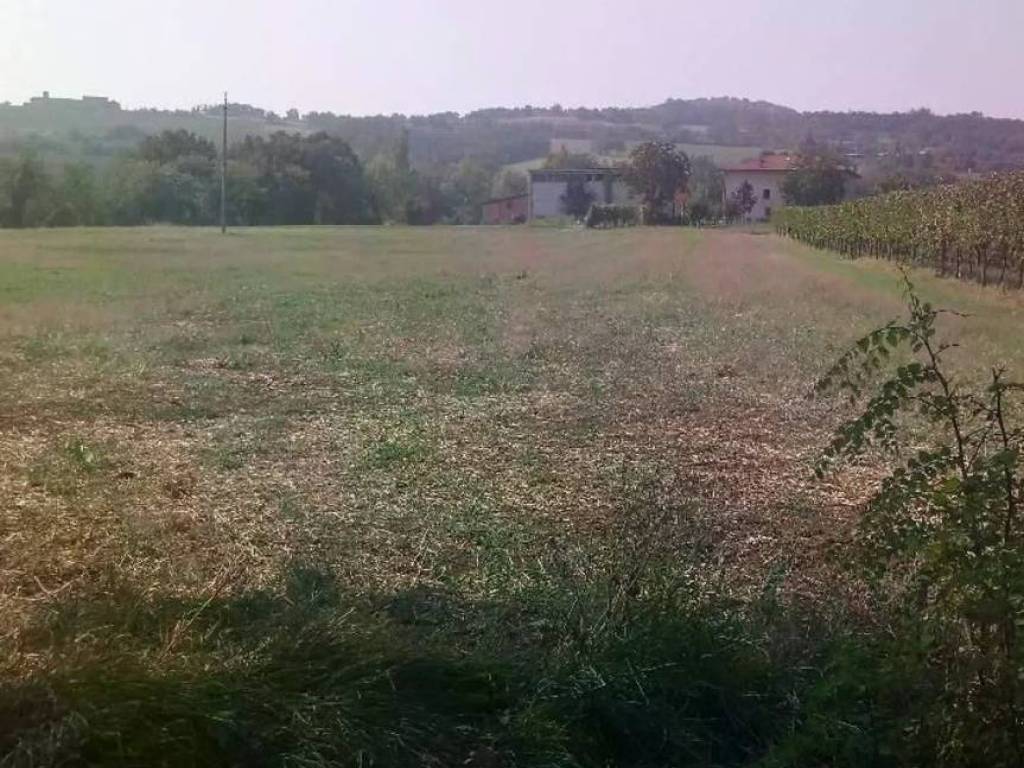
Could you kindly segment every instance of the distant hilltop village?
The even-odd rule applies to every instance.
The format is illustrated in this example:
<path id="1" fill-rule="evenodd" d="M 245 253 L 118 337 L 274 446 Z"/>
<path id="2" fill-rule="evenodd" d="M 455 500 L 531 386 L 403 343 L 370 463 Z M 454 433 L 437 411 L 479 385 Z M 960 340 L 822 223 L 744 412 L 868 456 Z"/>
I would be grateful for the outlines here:
<path id="1" fill-rule="evenodd" d="M 33 97 L 23 106 L 68 106 L 98 108 L 120 111 L 121 107 L 119 103 L 103 96 L 84 95 L 80 99 L 64 98 L 55 98 L 51 96 L 49 91 L 44 91 L 41 96 Z"/>

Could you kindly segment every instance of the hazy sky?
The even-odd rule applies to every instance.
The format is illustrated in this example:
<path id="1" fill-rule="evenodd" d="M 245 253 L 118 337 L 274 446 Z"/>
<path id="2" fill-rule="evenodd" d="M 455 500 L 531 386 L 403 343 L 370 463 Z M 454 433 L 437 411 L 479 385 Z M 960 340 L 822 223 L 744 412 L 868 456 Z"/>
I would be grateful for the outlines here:
<path id="1" fill-rule="evenodd" d="M 1024 118 L 1024 42 L 1024 0 L 619 0 L 211 0 L 0 0 L 0 99 L 18 103 L 46 89 L 54 95 L 108 94 L 126 106 L 188 107 L 217 100 L 226 88 L 233 99 L 281 111 L 290 108 L 355 113 L 466 111 L 487 106 L 539 105 L 590 106 L 654 104 L 666 98 L 729 95 L 765 99 L 802 109 L 903 110 L 923 105 L 941 113 L 973 111 Z"/>

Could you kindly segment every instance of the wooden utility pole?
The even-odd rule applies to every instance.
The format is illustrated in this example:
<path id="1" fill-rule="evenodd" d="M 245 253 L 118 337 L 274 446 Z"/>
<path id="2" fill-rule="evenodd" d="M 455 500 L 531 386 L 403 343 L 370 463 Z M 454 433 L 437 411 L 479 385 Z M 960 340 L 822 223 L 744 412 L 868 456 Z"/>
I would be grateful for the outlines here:
<path id="1" fill-rule="evenodd" d="M 224 92 L 223 117 L 222 155 L 221 160 L 221 183 L 220 216 L 221 230 L 222 234 L 226 234 L 226 188 L 227 154 L 227 123 L 228 109 L 227 92 Z"/>

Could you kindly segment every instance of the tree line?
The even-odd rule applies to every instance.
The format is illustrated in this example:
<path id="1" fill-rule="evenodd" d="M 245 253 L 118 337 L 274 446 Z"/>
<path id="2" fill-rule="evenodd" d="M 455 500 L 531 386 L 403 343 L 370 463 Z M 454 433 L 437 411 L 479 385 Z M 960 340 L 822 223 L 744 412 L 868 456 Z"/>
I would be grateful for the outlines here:
<path id="1" fill-rule="evenodd" d="M 600 109 L 528 106 L 515 109 L 488 109 L 466 115 L 468 121 L 486 118 L 514 125 L 516 121 L 535 126 L 545 119 L 576 120 L 573 132 L 562 135 L 597 138 L 600 126 L 615 126 L 622 130 L 640 125 L 657 130 L 657 137 L 674 141 L 769 147 L 795 147 L 810 136 L 848 152 L 880 160 L 888 167 L 894 159 L 927 158 L 927 162 L 954 172 L 1009 170 L 1024 167 L 1024 121 L 989 117 L 980 113 L 937 115 L 924 108 L 898 113 L 844 112 L 804 112 L 768 102 L 737 98 L 703 98 L 695 99 L 672 99 L 650 107 Z M 629 139 L 648 138 L 630 134 Z"/>
<path id="2" fill-rule="evenodd" d="M 498 186 L 524 187 L 525 179 L 498 173 L 498 167 L 472 158 L 413 170 L 409 158 L 408 133 L 401 133 L 395 150 L 378 154 L 366 166 L 344 139 L 322 132 L 309 135 L 280 131 L 265 137 L 249 135 L 229 148 L 227 160 L 227 221 L 232 225 L 413 223 L 477 223 L 480 203 Z M 55 163 L 29 146 L 11 158 L 0 158 L 0 227 L 137 225 L 155 222 L 206 226 L 219 221 L 220 182 L 219 151 L 212 141 L 185 130 L 169 130 L 146 138 L 102 163 L 74 162 Z"/>
<path id="3" fill-rule="evenodd" d="M 396 223 L 422 225 L 439 223 L 478 224 L 481 203 L 493 196 L 526 194 L 529 182 L 525 173 L 469 156 L 455 163 L 412 164 L 408 131 L 402 131 L 392 149 L 379 152 L 365 165 L 345 140 L 324 132 L 308 135 L 280 131 L 265 137 L 249 135 L 228 149 L 226 219 L 230 225 L 353 224 Z M 214 142 L 181 128 L 142 138 L 136 145 L 113 156 L 106 163 L 66 162 L 59 164 L 29 147 L 13 158 L 0 158 L 0 226 L 8 228 L 75 226 L 126 226 L 155 223 L 213 225 L 220 217 L 220 156 Z M 639 145 L 619 170 L 641 198 L 648 222 L 665 222 L 675 193 L 686 189 L 692 171 L 689 159 L 671 144 L 650 142 Z M 548 158 L 547 167 L 598 166 L 590 156 L 555 153 Z M 583 220 L 592 201 L 584 190 L 570 190 L 567 214 Z M 713 182 L 707 186 L 708 199 L 720 194 Z"/>
<path id="4" fill-rule="evenodd" d="M 412 163 L 409 131 L 402 131 L 393 146 L 374 155 L 365 165 L 346 140 L 324 132 L 307 135 L 280 131 L 265 137 L 249 135 L 229 148 L 227 160 L 227 220 L 230 225 L 347 224 L 395 223 L 412 224 L 478 224 L 481 204 L 490 197 L 526 194 L 529 181 L 525 174 L 470 155 L 452 163 Z M 211 225 L 220 221 L 220 158 L 216 145 L 206 138 L 180 128 L 145 137 L 100 163 L 58 162 L 29 145 L 13 158 L 0 159 L 0 227 L 136 225 L 158 222 L 191 225 Z M 726 198 L 722 173 L 708 157 L 690 158 L 671 143 L 647 141 L 636 146 L 625 161 L 615 166 L 640 199 L 644 212 L 636 222 L 703 224 L 739 219 L 755 202 L 753 190 L 745 188 Z M 800 154 L 800 168 L 787 179 L 786 202 L 801 204 L 833 203 L 843 198 L 845 172 L 833 157 L 822 151 Z M 583 184 L 570 184 L 562 201 L 565 215 L 583 222 L 594 200 Z M 563 151 L 548 156 L 545 168 L 598 168 L 602 162 L 590 155 Z M 676 194 L 686 192 L 686 206 L 680 213 Z M 602 222 L 623 219 L 617 214 L 600 218 Z"/>
<path id="5" fill-rule="evenodd" d="M 212 224 L 219 219 L 220 182 L 218 150 L 211 141 L 181 129 L 145 138 L 136 148 L 118 155 L 101 168 L 84 162 L 65 163 L 62 168 L 52 168 L 36 153 L 26 152 L 14 159 L 0 160 L 0 222 L 4 227 L 130 225 L 158 222 L 195 225 Z M 232 224 L 364 223 L 375 219 L 372 195 L 360 162 L 346 143 L 325 134 L 302 136 L 281 132 L 267 138 L 249 137 L 229 150 L 227 172 L 229 190 L 227 217 Z"/>

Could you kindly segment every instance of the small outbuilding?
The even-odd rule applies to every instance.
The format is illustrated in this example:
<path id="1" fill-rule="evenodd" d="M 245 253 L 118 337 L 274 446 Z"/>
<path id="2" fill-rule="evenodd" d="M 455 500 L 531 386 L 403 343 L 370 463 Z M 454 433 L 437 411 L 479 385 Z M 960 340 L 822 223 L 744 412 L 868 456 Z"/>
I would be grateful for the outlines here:
<path id="1" fill-rule="evenodd" d="M 529 194 L 491 199 L 483 203 L 481 220 L 484 225 L 503 225 L 525 223 L 529 215 Z"/>
<path id="2" fill-rule="evenodd" d="M 578 184 L 595 204 L 638 205 L 638 198 L 626 183 L 620 170 L 613 168 L 590 168 L 586 169 L 542 169 L 530 171 L 529 216 L 530 220 L 566 216 L 565 199 L 571 184 Z"/>

